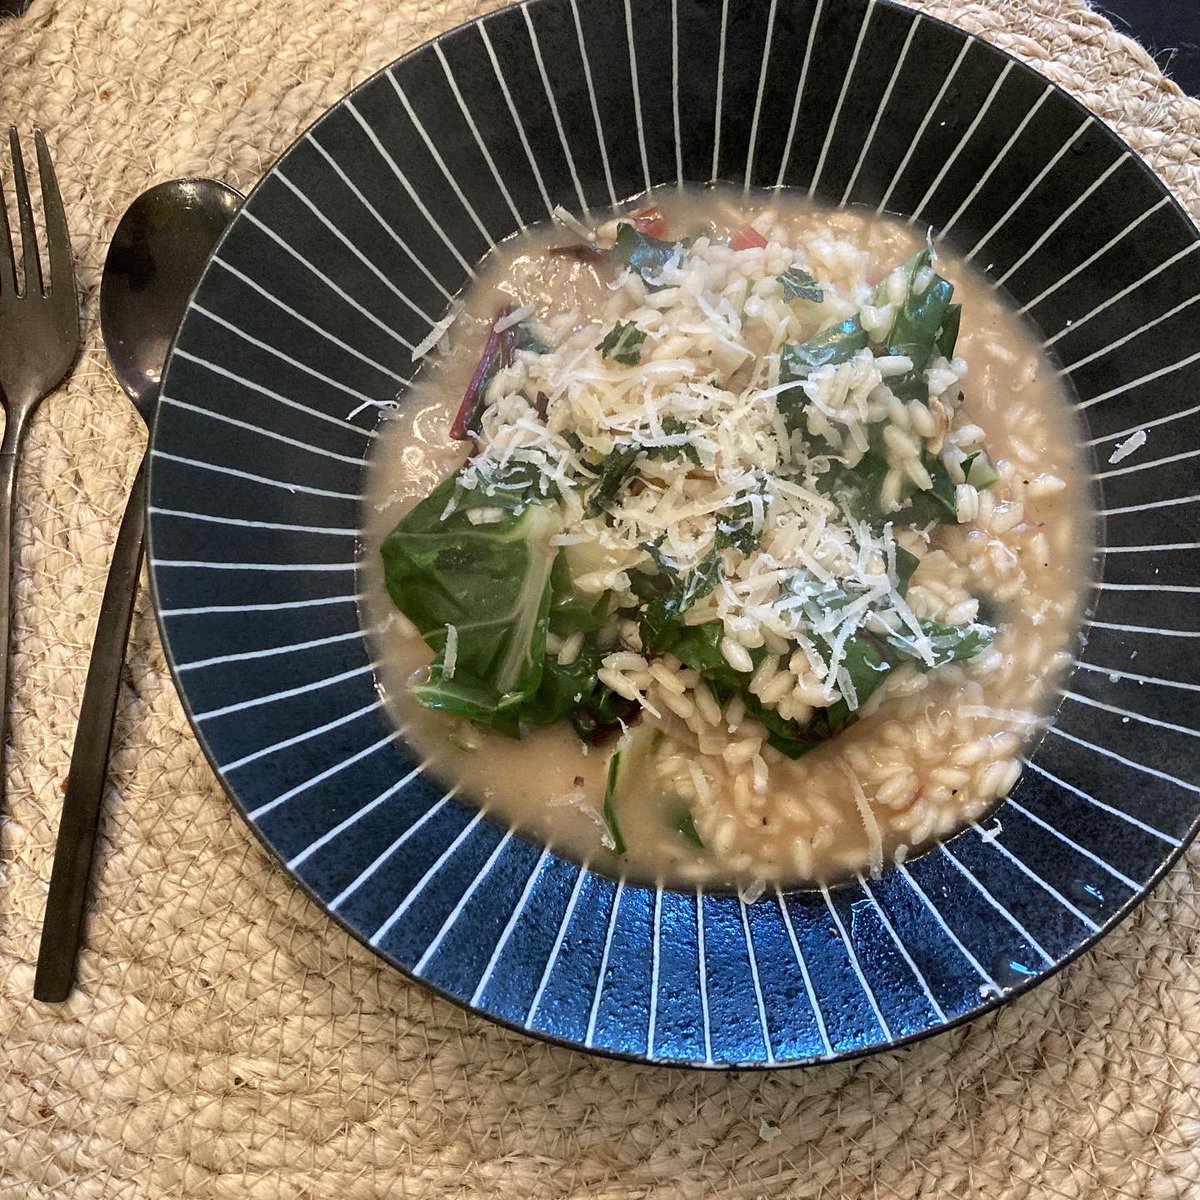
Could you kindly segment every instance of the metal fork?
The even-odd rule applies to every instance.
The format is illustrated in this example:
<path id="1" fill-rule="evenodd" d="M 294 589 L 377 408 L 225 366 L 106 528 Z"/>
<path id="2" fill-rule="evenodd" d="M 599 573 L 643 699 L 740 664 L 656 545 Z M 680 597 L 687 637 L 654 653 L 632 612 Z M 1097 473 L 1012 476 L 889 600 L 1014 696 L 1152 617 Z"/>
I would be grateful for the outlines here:
<path id="1" fill-rule="evenodd" d="M 80 341 L 80 319 L 74 267 L 64 208 L 47 145 L 40 129 L 34 135 L 44 210 L 49 281 L 45 277 L 39 251 L 23 157 L 16 127 L 9 127 L 9 142 L 19 225 L 23 283 L 18 287 L 17 265 L 2 188 L 0 192 L 0 398 L 6 418 L 0 449 L 0 646 L 4 651 L 4 663 L 0 673 L 0 812 L 4 807 L 6 774 L 4 760 L 8 736 L 8 707 L 11 558 L 12 529 L 19 450 L 30 418 L 39 401 L 62 382 L 77 357 Z"/>

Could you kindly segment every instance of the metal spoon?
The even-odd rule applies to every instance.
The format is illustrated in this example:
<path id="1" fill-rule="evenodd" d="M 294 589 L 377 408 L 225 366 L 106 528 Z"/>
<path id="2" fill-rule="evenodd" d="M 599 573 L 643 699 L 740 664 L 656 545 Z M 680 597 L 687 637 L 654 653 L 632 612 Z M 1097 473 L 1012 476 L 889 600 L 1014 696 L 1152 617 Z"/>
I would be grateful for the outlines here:
<path id="1" fill-rule="evenodd" d="M 159 184 L 138 197 L 122 217 L 111 243 L 102 277 L 100 307 L 102 333 L 114 373 L 149 428 L 153 426 L 165 360 L 188 301 L 217 242 L 244 199 L 229 186 L 211 179 L 182 179 Z M 34 995 L 39 1001 L 65 1001 L 73 983 L 121 672 L 143 554 L 148 451 L 135 478 L 115 545 L 96 630 L 64 798 L 35 977 Z"/>

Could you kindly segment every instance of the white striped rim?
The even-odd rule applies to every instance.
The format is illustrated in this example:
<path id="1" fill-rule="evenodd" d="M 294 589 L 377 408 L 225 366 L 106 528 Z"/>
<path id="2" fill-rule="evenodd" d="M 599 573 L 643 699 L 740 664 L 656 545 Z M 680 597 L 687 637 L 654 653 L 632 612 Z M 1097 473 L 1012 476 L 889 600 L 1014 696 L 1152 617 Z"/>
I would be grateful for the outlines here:
<path id="1" fill-rule="evenodd" d="M 392 155 L 383 145 L 375 131 L 359 112 L 348 96 L 344 101 L 345 107 L 357 121 L 380 156 L 386 163 L 427 222 L 469 277 L 475 279 L 475 273 L 471 265 L 445 231 L 401 169 Z"/>
<path id="2" fill-rule="evenodd" d="M 1154 318 L 1096 351 L 1081 358 L 1062 368 L 1060 374 L 1068 374 L 1102 357 L 1123 346 L 1143 333 L 1165 322 L 1200 301 L 1200 292 L 1176 305 L 1166 312 Z"/>
<path id="3" fill-rule="evenodd" d="M 1084 623 L 1094 628 L 1098 628 L 1144 635 L 1189 638 L 1200 638 L 1200 631 L 1184 630 L 1170 630 L 1158 628 L 1102 621 L 1085 618 Z"/>
<path id="4" fill-rule="evenodd" d="M 672 93 L 672 108 L 677 188 L 682 189 L 684 184 L 682 156 L 682 138 L 679 105 L 679 42 L 678 19 L 678 0 L 671 0 L 671 23 Z"/>
<path id="5" fill-rule="evenodd" d="M 645 1053 L 648 1059 L 654 1059 L 654 1048 L 657 1020 L 658 994 L 660 975 L 660 950 L 662 887 L 660 882 L 655 888 L 652 923 L 651 954 L 651 974 L 646 1048 Z"/>
<path id="6" fill-rule="evenodd" d="M 1196 250 L 1200 242 L 1192 241 L 1185 247 L 1109 298 L 1098 305 L 1082 316 L 1073 320 L 1056 334 L 1045 340 L 1044 346 L 1049 347 L 1067 335 L 1075 332 L 1098 315 L 1122 300 Z"/>
<path id="7" fill-rule="evenodd" d="M 151 561 L 156 568 L 191 568 L 213 570 L 237 571 L 286 572 L 300 571 L 305 572 L 328 572 L 356 570 L 358 565 L 352 562 L 334 563 L 261 563 L 197 560 L 176 560 L 155 558 Z"/>
<path id="8" fill-rule="evenodd" d="M 322 225 L 362 263 L 388 290 L 408 307 L 411 312 L 432 327 L 436 322 L 423 308 L 414 301 L 368 256 L 289 178 L 278 167 L 274 175 L 315 215 Z"/>
<path id="9" fill-rule="evenodd" d="M 439 42 L 435 40 L 432 45 L 442 67 L 444 75 L 462 114 L 485 161 L 518 227 L 523 230 L 527 225 L 517 207 L 488 147 L 485 142 L 456 81 Z"/>
<path id="10" fill-rule="evenodd" d="M 1092 265 L 1149 217 L 1170 203 L 1169 197 L 1165 196 L 1150 208 L 1143 212 L 1094 252 L 1064 275 L 1058 278 L 1034 298 L 1021 306 L 1018 312 L 1023 315 L 1028 312 Z"/>
<path id="11" fill-rule="evenodd" d="M 919 13 L 912 12 L 908 31 L 886 87 L 860 150 L 856 163 L 839 203 L 842 208 L 846 205 L 873 143 L 883 115 L 888 105 L 896 83 L 902 71 L 915 35 L 922 19 Z"/>
<path id="12" fill-rule="evenodd" d="M 1081 410 L 1160 378 L 1190 365 L 1200 360 L 1200 352 L 1196 352 L 1177 362 L 1163 367 L 1080 403 L 1074 407 Z M 1097 477 L 1102 478 L 1138 471 L 1167 462 L 1177 461 L 1182 458 L 1193 457 L 1200 451 L 1192 451 L 1187 453 L 1149 463 L 1141 463 L 1133 466 L 1101 472 Z"/>
<path id="13" fill-rule="evenodd" d="M 1055 960 L 1040 944 L 1037 940 L 1005 906 L 1001 904 L 961 861 L 952 854 L 943 842 L 939 847 L 944 857 L 962 874 L 993 910 L 997 912 L 1031 948 L 1043 959 L 1046 966 L 1052 966 Z"/>
<path id="14" fill-rule="evenodd" d="M 318 152 L 324 160 L 391 239 L 421 273 L 447 301 L 453 300 L 453 294 L 445 288 L 423 261 L 378 210 L 332 156 L 310 131 L 302 135 Z M 435 45 L 435 50 L 441 55 L 440 47 Z"/>
<path id="15" fill-rule="evenodd" d="M 1053 170 L 1078 139 L 1095 119 L 1089 114 L 1062 145 L 1000 217 L 965 256 L 965 261 L 971 261 L 979 252 L 1024 204 L 1037 188 Z"/>
<path id="16" fill-rule="evenodd" d="M 1053 92 L 1053 85 L 1047 84 L 1045 90 L 1040 94 L 976 183 L 946 224 L 941 228 L 940 237 L 946 238 L 986 185 L 993 174 L 1003 162 L 1026 128 Z"/>
<path id="17" fill-rule="evenodd" d="M 751 125 L 744 176 L 743 194 L 748 195 L 751 184 L 754 154 L 757 144 L 757 137 L 768 69 L 778 0 L 771 0 L 762 52 L 757 90 Z M 676 126 L 677 138 L 678 143 L 678 126 Z M 677 46 L 674 51 L 677 56 Z"/>
<path id="18" fill-rule="evenodd" d="M 806 88 L 808 74 L 817 32 L 823 9 L 824 0 L 816 0 L 810 25 L 800 74 L 797 84 L 794 102 L 775 187 L 777 190 L 783 186 L 791 156 L 794 138 Z"/>
<path id="19" fill-rule="evenodd" d="M 264 747 L 220 766 L 219 770 L 223 773 L 227 774 L 239 768 L 285 749 L 289 749 L 342 726 L 352 723 L 367 714 L 377 711 L 382 705 L 382 699 L 376 699 L 372 703 L 326 722 L 321 725 Z M 395 731 L 394 736 L 399 737 L 399 731 Z"/>
<path id="20" fill-rule="evenodd" d="M 808 1005 L 817 1024 L 817 1031 L 821 1037 L 821 1045 L 825 1047 L 826 1057 L 833 1057 L 833 1046 L 829 1040 L 829 1030 L 825 1028 L 825 1016 L 821 1011 L 821 1006 L 808 971 L 808 964 L 804 960 L 804 951 L 800 949 L 800 943 L 792 924 L 792 914 L 788 912 L 787 902 L 783 897 L 783 893 L 776 883 L 775 890 L 775 898 L 779 903 L 779 911 L 783 918 L 783 926 L 787 931 L 788 939 L 792 944 L 792 952 L 796 957 L 796 963 L 800 970 L 800 977 L 804 982 L 804 992 L 808 999 Z"/>
<path id="21" fill-rule="evenodd" d="M 256 821 L 295 797 L 336 775 L 348 767 L 371 755 L 384 746 L 393 742 L 400 735 L 398 730 L 389 733 L 382 738 L 345 759 L 340 761 L 300 784 L 293 787 L 272 800 L 249 811 L 247 815 L 250 820 Z"/>
<path id="22" fill-rule="evenodd" d="M 483 818 L 483 810 L 478 810 L 472 818 L 421 877 L 417 883 L 391 914 L 369 939 L 369 944 L 376 948 L 423 893 L 425 889 L 468 838 Z"/>
<path id="23" fill-rule="evenodd" d="M 362 304 L 287 241 L 284 237 L 268 226 L 247 208 L 243 208 L 242 213 L 248 221 L 261 230 L 290 256 L 303 266 L 346 305 L 365 318 L 389 337 L 409 351 L 413 350 L 413 344 L 396 331 L 390 324 Z"/>
<path id="24" fill-rule="evenodd" d="M 894 191 L 905 172 L 917 148 L 972 45 L 972 39 L 964 39 L 958 54 L 923 117 L 909 144 L 907 149 L 876 209 L 876 213 L 880 214 L 885 211 Z"/>
<path id="25" fill-rule="evenodd" d="M 1103 552 L 1107 555 L 1126 553 L 1136 554 L 1200 549 L 1200 542 L 1182 542 L 1159 544 L 1124 546 L 1106 545 Z"/>
<path id="26" fill-rule="evenodd" d="M 288 860 L 286 864 L 289 870 L 296 870 L 314 854 L 390 799 L 404 790 L 408 783 L 423 772 L 427 763 L 423 762 L 392 784 L 372 800 L 338 823 L 315 840 L 311 844 Z"/>
<path id="27" fill-rule="evenodd" d="M 267 704 L 289 699 L 302 694 L 321 689 L 376 670 L 377 664 L 373 662 L 365 665 L 353 668 L 322 679 L 266 695 L 232 703 L 218 708 L 195 714 L 193 720 L 198 723 L 254 708 Z"/>
<path id="28" fill-rule="evenodd" d="M 1006 809 L 1014 809 L 1026 818 L 1039 826 L 1077 853 L 1094 863 L 1133 892 L 1139 891 L 1142 885 L 1119 870 L 1100 856 L 1081 845 L 1058 828 L 1030 811 L 1010 796 L 1006 802 Z"/>
<path id="29" fill-rule="evenodd" d="M 240 614 L 250 612 L 274 611 L 348 603 L 357 603 L 362 597 L 354 592 L 341 595 L 296 601 L 255 604 L 240 604 L 197 606 L 160 609 L 160 616 L 172 618 L 195 615 Z"/>
<path id="30" fill-rule="evenodd" d="M 322 327 L 277 297 L 246 274 L 215 254 L 211 261 L 236 278 L 290 317 L 361 362 L 371 367 L 396 384 L 410 387 L 411 381 L 351 345 Z"/>
<path id="31" fill-rule="evenodd" d="M 330 910 L 335 910 L 389 857 L 399 849 L 414 835 L 434 818 L 449 802 L 453 794 L 453 789 L 446 793 L 434 804 L 418 817 L 345 888 L 329 903 Z"/>
<path id="32" fill-rule="evenodd" d="M 589 1048 L 593 1043 L 599 1010 L 601 1004 L 606 973 L 610 956 L 612 943 L 625 881 L 622 876 L 618 881 L 608 922 L 605 941 L 596 981 L 584 1043 Z"/>
<path id="33" fill-rule="evenodd" d="M 515 105 L 499 62 L 486 29 L 486 21 L 480 20 L 477 25 L 480 36 L 502 94 L 535 179 L 536 184 L 548 214 L 552 215 L 553 209 L 540 169 L 531 147 L 523 123 Z"/>
<path id="34" fill-rule="evenodd" d="M 737 900 L 756 1002 L 761 1034 L 764 1045 L 767 1065 L 775 1064 L 774 1050 L 771 1043 L 757 960 L 748 920 L 747 906 L 739 894 Z"/>
<path id="35" fill-rule="evenodd" d="M 301 362 L 280 349 L 254 336 L 193 300 L 191 309 L 248 343 L 328 386 L 345 393 L 362 404 L 373 405 L 379 401 Z M 376 431 L 284 397 L 280 397 L 282 402 L 316 418 L 356 432 L 370 439 L 378 436 Z M 178 349 L 177 354 L 189 360 L 220 371 L 217 365 Z"/>
<path id="36" fill-rule="evenodd" d="M 347 420 L 308 406 L 262 384 L 241 375 L 205 358 L 177 347 L 175 357 L 191 362 L 211 372 L 267 397 L 293 410 L 353 432 L 372 441 L 377 435 L 374 430 L 368 430 Z M 230 323 L 197 305 L 192 305 L 196 310 L 236 335 L 308 373 L 343 390 L 362 402 L 369 404 L 376 403 L 373 399 L 335 382 L 245 333 Z"/>
<path id="37" fill-rule="evenodd" d="M 1166 679 L 1157 677 L 1144 675 L 1081 661 L 1076 661 L 1075 666 L 1082 669 L 1098 673 L 1110 678 L 1115 677 L 1137 682 L 1141 684 L 1152 684 L 1184 690 L 1200 691 L 1200 684 Z M 1200 588 L 1194 588 L 1190 591 L 1200 592 Z"/>
<path id="38" fill-rule="evenodd" d="M 542 867 L 550 853 L 550 849 L 547 845 L 541 851 L 531 871 L 496 943 L 473 992 L 470 1001 L 471 1006 L 477 1006 L 494 972 L 496 966 L 514 930 L 517 923 L 540 876 Z"/>
<path id="39" fill-rule="evenodd" d="M 1118 715 L 1126 719 L 1162 728 L 1191 737 L 1200 737 L 1200 731 L 1186 726 L 1160 720 L 1134 711 L 1111 705 L 1086 697 L 1065 689 L 1059 689 L 1061 695 L 1068 699 L 1084 705 Z"/>
<path id="40" fill-rule="evenodd" d="M 577 0 L 569 0 L 581 58 L 598 145 L 600 151 L 606 188 L 611 204 L 615 208 L 618 202 L 612 178 L 610 162 L 590 65 L 590 61 L 582 26 Z"/>
<path id="41" fill-rule="evenodd" d="M 1200 502 L 1200 495 L 1191 495 L 1193 496 L 1169 498 L 1136 505 L 1131 505 L 1099 510 L 1097 515 L 1106 516 L 1113 516 L 1179 506 Z"/>
<path id="42" fill-rule="evenodd" d="M 698 978 L 702 1017 L 702 1022 L 706 1064 L 711 1064 L 713 1060 L 710 1011 L 708 997 L 704 915 L 703 910 L 703 890 L 697 885 L 696 892 L 697 951 Z"/>
<path id="43" fill-rule="evenodd" d="M 863 971 L 855 950 L 826 885 L 822 885 L 820 889 L 829 912 L 833 919 L 854 973 L 884 1036 L 889 1041 L 894 1039 L 894 1035 L 884 1016 L 871 987 Z"/>
<path id="44" fill-rule="evenodd" d="M 525 1027 L 529 1028 L 533 1022 L 562 947 L 583 883 L 590 873 L 586 861 L 578 870 L 577 875 L 539 982 L 524 1022 Z"/>
<path id="45" fill-rule="evenodd" d="M 546 72 L 539 41 L 533 24 L 528 5 L 522 4 L 520 8 L 529 33 L 536 63 L 546 97 L 550 106 L 552 117 L 569 170 L 580 207 L 585 217 L 590 217 L 590 209 L 581 185 L 574 157 L 562 123 L 561 115 Z"/>
<path id="46" fill-rule="evenodd" d="M 479 871 L 471 881 L 438 931 L 418 960 L 413 969 L 413 974 L 421 975 L 462 913 L 472 897 L 489 876 L 493 867 L 513 835 L 515 830 L 508 828 L 505 832 Z"/>
<path id="47" fill-rule="evenodd" d="M 816 193 L 831 144 L 833 140 L 844 102 L 856 69 L 861 49 L 873 15 L 875 11 L 876 0 L 868 0 L 837 100 L 828 125 L 825 137 L 808 191 L 810 198 Z"/>
<path id="48" fill-rule="evenodd" d="M 728 17 L 728 0 L 722 0 L 714 120 L 714 135 L 710 179 L 716 181 L 719 177 L 719 163 L 723 109 L 724 79 Z"/>
<path id="49" fill-rule="evenodd" d="M 153 515 L 193 520 L 204 523 L 211 523 L 244 528 L 303 533 L 321 535 L 358 537 L 360 533 L 359 529 L 317 526 L 295 525 L 283 523 L 256 521 L 239 518 L 222 517 L 157 506 L 150 506 L 147 511 Z"/>
<path id="50" fill-rule="evenodd" d="M 1040 887 L 1093 933 L 1099 932 L 1100 928 L 1095 921 L 1064 896 L 1003 844 L 997 836 L 989 836 L 975 821 L 971 826 L 980 836 L 981 842 L 990 849 L 998 851 L 1024 875 Z"/>
<path id="51" fill-rule="evenodd" d="M 1124 151 L 1066 208 L 1059 215 L 1025 251 L 993 284 L 993 288 L 999 288 L 1036 253 L 1040 250 L 1045 243 L 1109 178 L 1113 173 L 1127 161 L 1133 161 L 1129 151 Z"/>
<path id="52" fill-rule="evenodd" d="M 155 458 L 185 466 L 229 476 L 295 493 L 301 493 L 342 500 L 359 501 L 362 497 L 356 493 L 350 493 L 318 488 L 259 475 L 167 452 L 153 447 L 151 453 Z"/>
<path id="53" fill-rule="evenodd" d="M 261 659 L 361 638 L 364 632 L 358 628 L 350 631 L 290 644 L 262 649 L 220 655 L 175 665 L 177 672 L 201 669 L 216 665 Z"/>
<path id="54" fill-rule="evenodd" d="M 361 466 L 364 460 L 362 456 L 344 455 L 276 432 L 178 399 L 164 394 L 160 399 L 160 404 L 167 404 L 209 419 L 241 429 L 259 436 L 288 445 L 306 452 L 325 457 L 357 467 Z"/>
<path id="55" fill-rule="evenodd" d="M 1177 847 L 1181 844 L 1178 839 L 1144 822 L 1127 812 L 1101 801 L 1048 771 L 1033 760 L 1027 760 L 1026 765 L 1052 783 L 1094 807 L 1111 815 L 1172 846 Z M 1068 740 L 1079 741 L 1070 737 Z M 1081 744 L 1091 747 L 1088 743 Z"/>
<path id="56" fill-rule="evenodd" d="M 626 34 L 633 95 L 637 137 L 643 173 L 644 187 L 647 192 L 651 187 L 651 177 L 646 147 L 639 76 L 630 0 L 624 0 Z"/>
<path id="57" fill-rule="evenodd" d="M 940 911 L 910 872 L 906 864 L 898 863 L 897 869 L 934 919 L 937 924 L 980 978 L 999 996 L 1004 991 L 955 933 Z"/>
<path id="58" fill-rule="evenodd" d="M 385 73 L 413 126 L 457 198 L 488 246 L 492 245 L 496 239 L 483 222 L 446 163 L 408 99 L 395 76 L 393 71 L 389 69 Z"/>
<path id="59" fill-rule="evenodd" d="M 933 197 L 985 118 L 1014 65 L 1011 60 L 1006 63 L 990 89 L 981 107 L 957 143 L 909 217 L 907 223 L 911 225 L 917 221 L 925 207 Z"/>
<path id="60" fill-rule="evenodd" d="M 899 936 L 871 888 L 868 881 L 860 872 L 857 876 L 859 883 L 896 948 L 902 957 L 920 986 L 925 996 L 939 1020 L 945 1023 L 948 1019 L 944 1011 L 934 995 L 925 977 L 912 957 L 904 942 Z"/>
<path id="61" fill-rule="evenodd" d="M 1200 412 L 1200 404 L 1190 408 L 1178 411 L 1157 419 L 1145 421 L 1117 432 L 1096 437 L 1085 442 L 1086 446 L 1096 446 L 1110 441 L 1119 440 L 1139 431 L 1146 431 L 1152 428 L 1193 416 Z"/>

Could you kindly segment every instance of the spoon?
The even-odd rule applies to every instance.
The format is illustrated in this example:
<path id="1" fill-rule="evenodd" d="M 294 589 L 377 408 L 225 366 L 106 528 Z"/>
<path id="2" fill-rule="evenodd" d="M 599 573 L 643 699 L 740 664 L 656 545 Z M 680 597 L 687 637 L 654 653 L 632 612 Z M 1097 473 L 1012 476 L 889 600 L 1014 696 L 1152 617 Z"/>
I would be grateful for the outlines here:
<path id="1" fill-rule="evenodd" d="M 150 430 L 154 425 L 164 363 L 190 297 L 215 246 L 244 199 L 239 192 L 212 179 L 183 179 L 158 184 L 134 200 L 118 225 L 106 259 L 101 283 L 100 320 L 106 349 L 116 377 Z M 135 477 L 115 545 L 98 621 L 64 797 L 34 985 L 34 998 L 55 1003 L 67 999 L 73 983 L 122 667 L 143 555 L 149 454 L 148 448 Z"/>

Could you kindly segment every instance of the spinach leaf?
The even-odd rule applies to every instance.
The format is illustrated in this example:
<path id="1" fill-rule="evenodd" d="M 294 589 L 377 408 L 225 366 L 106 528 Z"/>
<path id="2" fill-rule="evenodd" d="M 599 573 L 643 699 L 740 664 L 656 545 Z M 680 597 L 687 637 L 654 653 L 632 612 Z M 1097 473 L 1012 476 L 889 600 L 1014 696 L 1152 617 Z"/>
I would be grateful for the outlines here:
<path id="1" fill-rule="evenodd" d="M 793 267 L 776 277 L 783 289 L 785 299 L 789 301 L 799 300 L 821 302 L 824 298 L 823 288 L 807 271 L 797 267 Z"/>
<path id="2" fill-rule="evenodd" d="M 381 548 L 388 591 L 396 605 L 415 625 L 435 654 L 428 681 L 413 689 L 421 704 L 457 713 L 514 734 L 519 708 L 534 697 L 541 683 L 552 592 L 551 573 L 557 551 L 548 542 L 560 524 L 556 506 L 535 494 L 463 487 L 458 475 L 450 477 L 400 520 Z M 449 625 L 458 631 L 454 676 L 445 678 L 445 644 Z M 502 520 L 477 526 L 468 519 L 470 510 L 495 507 L 505 511 Z"/>
<path id="3" fill-rule="evenodd" d="M 604 358 L 610 358 L 625 365 L 637 365 L 640 361 L 642 345 L 646 338 L 646 333 L 638 328 L 634 322 L 618 322 L 596 347 Z"/>
<path id="4" fill-rule="evenodd" d="M 642 277 L 643 281 L 654 291 L 663 286 L 655 280 L 681 249 L 686 249 L 688 240 L 666 241 L 647 235 L 632 224 L 620 222 L 612 254 Z"/>
<path id="5" fill-rule="evenodd" d="M 603 815 L 614 844 L 614 851 L 618 856 L 626 854 L 626 847 L 615 812 L 615 795 L 617 788 L 617 781 L 620 769 L 621 751 L 617 750 L 613 753 L 608 766 L 603 811 Z"/>
<path id="6" fill-rule="evenodd" d="M 676 816 L 673 822 L 673 828 L 695 847 L 702 850 L 706 847 L 696 828 L 693 815 L 690 810 L 683 809 Z"/>
<path id="7" fill-rule="evenodd" d="M 585 508 L 585 516 L 595 517 L 605 510 L 614 499 L 621 484 L 638 457 L 645 450 L 642 446 L 634 444 L 615 448 L 606 455 L 599 466 L 599 478 L 592 490 Z"/>
<path id="8" fill-rule="evenodd" d="M 948 360 L 953 358 L 960 327 L 962 306 L 957 303 L 951 303 L 947 307 L 937 339 L 937 347 L 940 354 Z"/>

